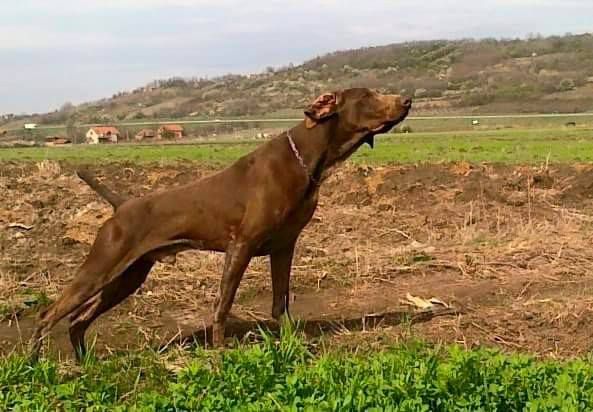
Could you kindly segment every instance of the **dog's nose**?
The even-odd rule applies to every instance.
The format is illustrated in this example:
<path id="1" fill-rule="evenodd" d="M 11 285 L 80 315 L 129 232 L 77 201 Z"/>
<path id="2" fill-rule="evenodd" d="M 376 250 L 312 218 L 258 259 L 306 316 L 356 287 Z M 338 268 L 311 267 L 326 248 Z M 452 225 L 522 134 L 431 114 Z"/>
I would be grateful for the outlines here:
<path id="1" fill-rule="evenodd" d="M 407 108 L 411 107 L 412 103 L 412 98 L 410 97 L 402 97 L 402 105 Z"/>

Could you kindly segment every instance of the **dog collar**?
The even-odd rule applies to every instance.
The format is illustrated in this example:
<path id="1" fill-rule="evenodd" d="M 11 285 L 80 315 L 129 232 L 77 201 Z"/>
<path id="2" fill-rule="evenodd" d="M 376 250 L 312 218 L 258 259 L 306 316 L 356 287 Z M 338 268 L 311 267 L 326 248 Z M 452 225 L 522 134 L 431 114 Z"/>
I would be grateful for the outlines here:
<path id="1" fill-rule="evenodd" d="M 289 145 L 293 153 L 301 166 L 309 178 L 312 183 L 317 186 L 318 185 L 318 181 L 314 177 L 309 171 L 293 139 L 291 135 L 290 130 L 287 130 L 286 133 L 288 139 Z"/>

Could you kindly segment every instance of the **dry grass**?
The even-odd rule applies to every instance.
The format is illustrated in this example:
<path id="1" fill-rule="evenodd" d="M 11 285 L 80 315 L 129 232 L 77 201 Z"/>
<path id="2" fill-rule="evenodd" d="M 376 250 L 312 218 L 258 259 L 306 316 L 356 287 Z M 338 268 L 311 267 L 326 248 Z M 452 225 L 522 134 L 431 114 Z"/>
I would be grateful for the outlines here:
<path id="1" fill-rule="evenodd" d="M 43 178 L 53 178 L 59 176 L 61 172 L 61 167 L 57 162 L 49 160 L 43 160 L 35 164 L 38 170 L 39 175 Z"/>
<path id="2" fill-rule="evenodd" d="M 292 276 L 293 312 L 297 317 L 337 319 L 359 317 L 367 313 L 399 310 L 407 293 L 426 298 L 434 296 L 463 310 L 460 316 L 439 318 L 413 328 L 413 332 L 426 338 L 446 342 L 459 341 L 470 347 L 477 342 L 559 356 L 588 351 L 589 332 L 578 325 L 591 317 L 592 300 L 587 297 L 593 284 L 589 271 L 593 258 L 588 251 L 593 232 L 591 224 L 591 202 L 577 190 L 590 172 L 559 168 L 481 167 L 460 165 L 434 166 L 341 170 L 323 192 L 319 211 L 298 245 Z M 0 298 L 12 308 L 22 308 L 23 297 L 33 292 L 53 299 L 68 282 L 82 260 L 100 223 L 112 214 L 110 208 L 102 203 L 65 168 L 49 180 L 39 170 L 56 170 L 49 166 L 8 172 L 7 215 L 20 210 L 22 203 L 43 202 L 34 208 L 32 230 L 13 228 L 4 232 L 0 265 Z M 97 323 L 100 335 L 121 337 L 122 346 L 168 342 L 180 332 L 206 324 L 222 270 L 222 256 L 214 253 L 188 252 L 179 256 L 175 264 L 158 264 L 138 294 Z M 244 277 L 233 312 L 244 319 L 269 319 L 271 291 L 267 259 L 255 259 Z M 138 194 L 148 187 L 171 186 L 202 172 L 180 166 L 176 168 L 135 168 L 134 173 L 116 169 L 110 179 Z M 411 333 L 410 327 L 385 324 L 384 332 L 363 333 L 371 341 L 379 341 L 385 332 L 397 337 Z M 358 340 L 350 334 L 337 334 L 336 341 Z M 0 336 L 8 336 L 11 329 L 2 325 Z M 542 175 L 553 179 L 542 188 Z M 0 225 L 8 222 L 0 213 Z M 25 310 L 21 320 L 31 319 Z"/>

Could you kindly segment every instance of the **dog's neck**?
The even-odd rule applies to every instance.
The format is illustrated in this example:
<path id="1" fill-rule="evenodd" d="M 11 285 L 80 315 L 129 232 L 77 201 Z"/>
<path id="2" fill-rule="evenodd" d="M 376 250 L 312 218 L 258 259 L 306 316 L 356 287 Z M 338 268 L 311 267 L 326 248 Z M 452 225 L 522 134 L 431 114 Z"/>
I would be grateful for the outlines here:
<path id="1" fill-rule="evenodd" d="M 336 132 L 337 123 L 330 120 L 319 124 L 312 128 L 307 128 L 303 122 L 291 129 L 290 134 L 301 157 L 306 168 L 306 172 L 311 176 L 314 184 L 319 184 L 329 176 L 336 165 L 331 160 L 330 151 L 332 150 L 331 139 L 332 135 Z"/>

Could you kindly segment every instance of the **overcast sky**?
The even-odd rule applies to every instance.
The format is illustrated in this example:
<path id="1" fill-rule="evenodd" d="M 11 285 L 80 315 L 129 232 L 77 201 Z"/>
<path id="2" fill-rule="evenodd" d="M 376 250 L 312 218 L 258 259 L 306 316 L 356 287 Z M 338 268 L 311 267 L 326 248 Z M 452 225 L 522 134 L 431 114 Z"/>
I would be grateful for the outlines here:
<path id="1" fill-rule="evenodd" d="M 177 76 L 210 76 L 228 73 L 259 72 L 267 66 L 279 66 L 292 62 L 296 64 L 320 54 L 341 49 L 414 40 L 473 37 L 524 37 L 529 33 L 555 34 L 593 32 L 593 0 L 444 0 L 400 1 L 363 0 L 287 1 L 265 0 L 237 1 L 229 0 L 18 0 L 4 2 L 0 15 L 0 113 L 43 112 L 57 108 L 67 101 L 77 103 L 108 96 L 120 90 L 128 90 L 158 78 Z"/>

